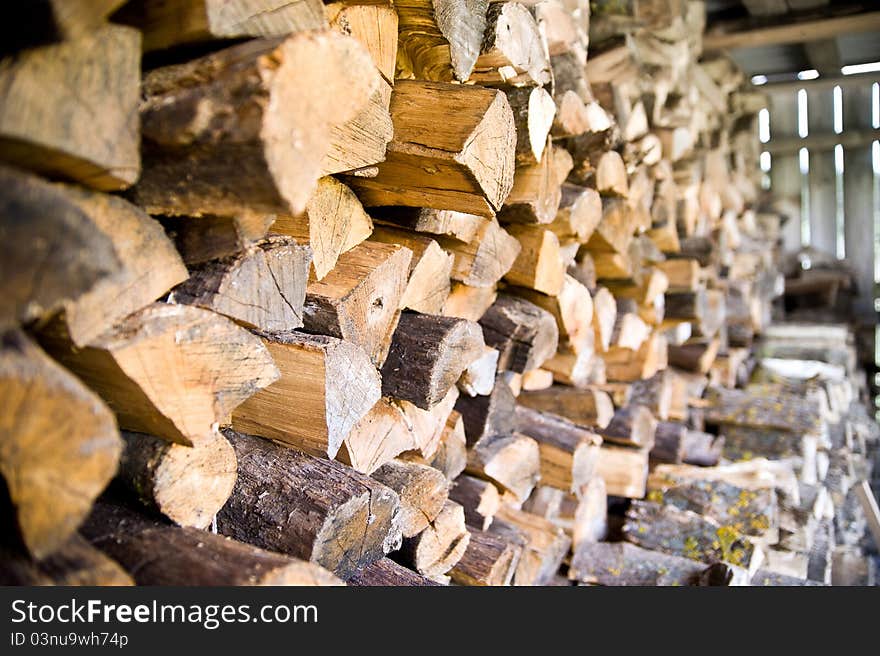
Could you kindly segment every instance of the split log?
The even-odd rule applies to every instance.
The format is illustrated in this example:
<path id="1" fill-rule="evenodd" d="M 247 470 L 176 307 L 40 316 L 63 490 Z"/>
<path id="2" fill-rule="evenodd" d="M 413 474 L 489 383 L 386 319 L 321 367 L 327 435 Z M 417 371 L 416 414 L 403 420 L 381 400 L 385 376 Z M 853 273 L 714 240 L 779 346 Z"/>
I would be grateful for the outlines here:
<path id="1" fill-rule="evenodd" d="M 508 84 L 513 85 L 543 86 L 551 81 L 550 63 L 545 44 L 535 19 L 525 6 L 514 2 L 490 3 L 487 15 L 487 22 L 480 52 L 469 80 L 477 84 L 488 85 Z"/>
<path id="2" fill-rule="evenodd" d="M 570 524 L 571 528 L 569 532 L 572 539 L 572 550 L 576 553 L 579 545 L 585 542 L 599 542 L 606 538 L 608 531 L 608 510 L 606 486 L 604 479 L 595 476 L 581 491 L 579 497 L 566 496 L 562 505 L 559 519 L 557 524 L 566 519 L 566 515 L 571 514 Z M 567 506 L 577 500 L 573 513 L 568 513 Z"/>
<path id="3" fill-rule="evenodd" d="M 82 348 L 76 348 L 62 331 L 42 332 L 40 341 L 49 352 L 99 394 L 115 412 L 120 426 L 129 430 L 146 433 L 187 446 L 213 442 L 215 426 L 226 419 L 239 404 L 277 379 L 280 374 L 269 353 L 257 337 L 225 318 L 206 310 L 189 306 L 155 303 L 132 315 Z"/>
<path id="4" fill-rule="evenodd" d="M 520 251 L 521 247 L 517 239 L 509 234 L 494 220 L 484 222 L 470 242 L 463 243 L 455 239 L 440 237 L 438 241 L 442 247 L 453 255 L 454 259 L 451 274 L 451 278 L 472 287 L 481 288 L 494 288 L 495 284 L 510 270 Z"/>
<path id="5" fill-rule="evenodd" d="M 573 240 L 582 243 L 587 242 L 602 218 L 602 211 L 601 198 L 595 190 L 566 183 L 561 186 L 561 197 L 558 210 L 552 222 L 546 226 L 555 233 L 563 245 Z"/>
<path id="6" fill-rule="evenodd" d="M 599 436 L 593 433 L 552 414 L 540 412 L 518 405 L 516 409 L 517 431 L 538 441 L 541 467 L 541 485 L 548 485 L 578 495 L 584 486 L 593 478 L 602 440 Z"/>
<path id="7" fill-rule="evenodd" d="M 0 166 L 0 244 L 4 245 L 0 258 L 0 274 L 6 288 L 4 302 L 0 308 L 0 330 L 48 317 L 87 294 L 105 279 L 126 275 L 126 264 L 117 256 L 112 239 L 62 187 L 49 184 L 38 178 L 5 166 Z"/>
<path id="8" fill-rule="evenodd" d="M 481 531 L 487 530 L 491 524 L 495 515 L 500 507 L 500 495 L 495 485 L 485 480 L 466 475 L 462 475 L 455 480 L 449 492 L 449 498 L 462 506 L 464 510 L 466 523 L 471 526 Z"/>
<path id="9" fill-rule="evenodd" d="M 401 316 L 394 334 L 389 352 L 381 371 L 383 394 L 408 401 L 425 410 L 429 410 L 444 398 L 470 363 L 479 358 L 485 346 L 480 328 L 476 323 L 460 319 L 415 313 L 405 312 Z"/>
<path id="10" fill-rule="evenodd" d="M 627 197 L 628 193 L 628 178 L 625 165 L 620 154 L 610 149 L 600 157 L 596 167 L 595 180 L 596 189 L 603 195 Z"/>
<path id="11" fill-rule="evenodd" d="M 99 281 L 87 292 L 62 304 L 61 324 L 75 346 L 84 346 L 127 316 L 149 305 L 187 277 L 187 271 L 181 259 L 159 224 L 138 208 L 120 198 L 73 187 L 56 187 L 72 205 L 78 207 L 95 227 L 109 238 L 122 265 L 119 270 Z"/>
<path id="12" fill-rule="evenodd" d="M 708 563 L 724 561 L 747 570 L 752 574 L 760 566 L 764 554 L 749 539 L 734 528 L 688 510 L 682 510 L 674 506 L 635 500 L 630 506 L 623 529 L 626 540 L 644 548 Z"/>
<path id="13" fill-rule="evenodd" d="M 120 565 L 92 546 L 78 534 L 74 533 L 68 541 L 44 559 L 37 561 L 11 549 L 0 547 L 0 585 L 9 586 L 134 586 L 134 580 L 124 571 Z"/>
<path id="14" fill-rule="evenodd" d="M 592 343 L 588 343 L 579 353 L 573 353 L 565 346 L 561 347 L 557 354 L 546 361 L 542 366 L 551 371 L 555 382 L 579 388 L 585 388 L 596 382 L 604 381 L 604 369 L 596 365 L 602 361 L 595 357 L 595 353 L 592 347 Z M 589 338 L 592 338 L 592 334 L 588 333 Z"/>
<path id="15" fill-rule="evenodd" d="M 383 227 L 377 227 L 371 236 L 371 240 L 385 243 L 402 245 L 411 250 L 413 254 L 410 265 L 407 285 L 401 301 L 401 309 L 408 309 L 427 314 L 439 314 L 450 292 L 450 276 L 454 258 L 443 250 L 435 240 L 403 230 Z"/>
<path id="16" fill-rule="evenodd" d="M 143 48 L 144 53 L 185 45 L 191 45 L 220 40 L 248 37 L 265 37 L 280 36 L 297 31 L 322 29 L 327 26 L 322 3 L 315 0 L 291 3 L 280 0 L 260 1 L 248 0 L 231 5 L 215 0 L 143 0 L 127 5 L 113 16 L 114 21 L 141 29 L 144 37 Z"/>
<path id="17" fill-rule="evenodd" d="M 467 473 L 493 481 L 504 491 L 509 492 L 519 504 L 526 500 L 540 477 L 540 456 L 538 444 L 531 438 L 523 435 L 515 434 L 508 437 L 502 436 L 484 439 L 469 448 L 468 456 Z"/>
<path id="18" fill-rule="evenodd" d="M 498 351 L 488 346 L 484 346 L 482 354 L 465 369 L 458 380 L 459 389 L 470 396 L 489 395 L 493 391 L 497 371 Z"/>
<path id="19" fill-rule="evenodd" d="M 660 262 L 656 266 L 665 273 L 669 281 L 669 289 L 673 292 L 694 291 L 698 289 L 700 282 L 700 266 L 696 259 L 682 258 L 680 259 L 672 259 Z"/>
<path id="20" fill-rule="evenodd" d="M 307 204 L 304 212 L 296 216 L 285 214 L 279 215 L 271 227 L 273 232 L 291 236 L 301 243 L 308 243 L 312 249 L 312 261 L 316 279 L 321 280 L 335 267 L 340 256 L 365 240 L 373 231 L 373 223 L 355 195 L 348 187 L 331 176 L 319 178 L 317 186 Z"/>
<path id="21" fill-rule="evenodd" d="M 624 542 L 603 542 L 591 543 L 587 542 L 581 544 L 574 553 L 569 571 L 569 578 L 583 583 L 610 586 L 690 586 L 697 585 L 703 572 L 707 569 L 706 564 L 696 562 L 690 559 L 646 549 Z"/>
<path id="22" fill-rule="evenodd" d="M 507 223 L 548 224 L 553 221 L 561 201 L 561 187 L 572 167 L 571 157 L 565 149 L 548 145 L 544 156 L 538 163 L 516 166 L 513 185 L 498 216 L 499 221 Z"/>
<path id="23" fill-rule="evenodd" d="M 570 275 L 565 275 L 561 290 L 557 296 L 550 296 L 526 289 L 516 290 L 517 293 L 536 305 L 551 313 L 556 321 L 560 338 L 564 340 L 565 347 L 576 353 L 586 350 L 591 351 L 594 343 L 593 318 L 593 300 L 588 289 Z"/>
<path id="24" fill-rule="evenodd" d="M 381 396 L 381 384 L 378 374 L 364 351 L 353 344 L 330 337 L 288 333 L 264 338 L 264 343 L 280 372 L 279 379 L 244 402 L 233 412 L 232 423 L 236 430 L 256 434 L 291 445 L 317 455 L 333 457 L 358 422 L 366 415 Z"/>
<path id="25" fill-rule="evenodd" d="M 457 0 L 401 0 L 394 5 L 399 16 L 400 48 L 397 59 L 406 73 L 420 79 L 448 82 L 454 79 L 463 82 L 469 79 L 477 59 L 486 25 L 487 0 L 468 3 Z"/>
<path id="26" fill-rule="evenodd" d="M 519 546 L 483 530 L 469 529 L 470 539 L 468 546 L 458 563 L 449 571 L 454 584 L 469 586 L 509 586 L 518 565 L 521 550 Z"/>
<path id="27" fill-rule="evenodd" d="M 191 586 L 220 585 L 241 586 L 310 585 L 342 585 L 341 581 L 323 567 L 249 545 L 215 534 L 189 527 L 178 527 L 158 522 L 121 505 L 102 500 L 98 502 L 82 529 L 83 535 L 96 547 L 118 562 L 132 577 L 138 585 Z"/>
<path id="28" fill-rule="evenodd" d="M 347 586 L 436 586 L 441 584 L 424 577 L 386 557 L 376 561 L 354 573 L 352 577 L 347 580 Z"/>
<path id="29" fill-rule="evenodd" d="M 124 447 L 120 460 L 118 478 L 141 503 L 179 525 L 206 529 L 229 498 L 236 480 L 237 464 L 234 450 L 222 435 L 216 433 L 212 441 L 196 447 L 189 447 L 171 443 L 149 435 L 122 431 Z"/>
<path id="30" fill-rule="evenodd" d="M 0 66 L 0 83 L 5 90 L 0 111 L 0 159 L 51 177 L 67 179 L 104 191 L 124 189 L 137 181 L 141 167 L 139 152 L 137 111 L 140 80 L 140 33 L 130 28 L 116 25 L 104 25 L 73 40 L 31 49 L 5 59 Z"/>
<path id="31" fill-rule="evenodd" d="M 398 521 L 403 538 L 413 537 L 424 530 L 437 518 L 449 496 L 447 479 L 442 472 L 429 466 L 416 463 L 394 460 L 382 466 L 373 473 L 372 477 L 396 492 L 400 499 L 400 510 Z"/>
<path id="32" fill-rule="evenodd" d="M 389 112 L 393 90 L 392 85 L 375 69 L 371 69 L 369 77 L 375 87 L 364 107 L 349 120 L 331 126 L 329 130 L 329 144 L 320 166 L 321 174 L 325 176 L 342 173 L 358 176 L 371 177 L 377 174 L 376 164 L 385 160 L 387 147 L 393 136 L 393 122 Z M 395 13 L 387 13 L 390 7 L 372 7 L 386 11 L 377 19 L 384 21 Z M 378 41 L 372 43 L 373 47 L 361 40 L 362 45 L 372 54 Z M 367 9 L 363 6 L 357 5 L 348 9 L 360 8 Z M 388 38 L 381 33 L 378 38 Z"/>
<path id="33" fill-rule="evenodd" d="M 556 106 L 551 95 L 544 88 L 539 87 L 506 88 L 505 92 L 514 115 L 517 136 L 516 143 L 516 163 L 521 164 L 533 164 L 541 162 L 556 112 Z"/>
<path id="34" fill-rule="evenodd" d="M 521 248 L 513 264 L 504 277 L 509 283 L 534 290 L 552 296 L 558 296 L 561 292 L 567 266 L 561 254 L 559 241 L 555 233 L 540 226 L 520 225 L 516 224 L 508 226 L 508 232 L 519 241 Z"/>
<path id="35" fill-rule="evenodd" d="M 571 542 L 561 529 L 548 520 L 533 514 L 507 507 L 502 507 L 497 516 L 498 520 L 491 528 L 492 532 L 504 536 L 508 533 L 507 526 L 511 526 L 526 539 L 514 576 L 513 584 L 519 586 L 545 585 L 557 572 L 563 559 L 568 553 Z"/>
<path id="36" fill-rule="evenodd" d="M 462 557 L 470 541 L 470 535 L 466 527 L 463 509 L 458 504 L 447 500 L 441 511 L 426 529 L 416 536 L 404 540 L 399 556 L 401 560 L 411 565 L 416 571 L 430 579 L 444 583 L 449 580 L 444 576 Z"/>
<path id="37" fill-rule="evenodd" d="M 385 162 L 378 164 L 378 176 L 371 178 L 351 178 L 350 182 L 365 206 L 399 205 L 453 210 L 490 217 L 500 208 L 511 189 L 513 181 L 515 138 L 513 115 L 503 93 L 479 87 L 400 79 L 395 86 L 390 107 L 395 135 L 388 145 Z"/>
<path id="38" fill-rule="evenodd" d="M 617 315 L 617 304 L 615 298 L 606 287 L 599 287 L 593 296 L 593 326 L 597 344 L 602 351 L 607 351 L 610 346 Z"/>
<path id="39" fill-rule="evenodd" d="M 524 392 L 518 397 L 519 403 L 531 409 L 560 416 L 577 425 L 582 426 L 604 428 L 609 425 L 614 415 L 614 408 L 610 396 L 606 393 L 597 389 L 577 389 L 569 387 L 555 385 L 545 390 Z"/>
<path id="40" fill-rule="evenodd" d="M 674 383 L 673 374 L 667 370 L 663 370 L 648 379 L 636 381 L 631 385 L 630 398 L 632 403 L 647 407 L 658 420 L 664 421 L 669 418 L 672 401 Z"/>
<path id="41" fill-rule="evenodd" d="M 521 391 L 534 391 L 547 389 L 554 383 L 554 372 L 540 368 L 527 372 L 522 375 L 522 380 Z"/>
<path id="42" fill-rule="evenodd" d="M 374 208 L 373 213 L 377 220 L 389 223 L 418 232 L 428 233 L 440 236 L 450 237 L 454 243 L 461 242 L 470 243 L 478 240 L 478 232 L 492 221 L 484 217 L 451 210 L 441 210 L 430 208 L 391 207 Z"/>
<path id="43" fill-rule="evenodd" d="M 668 363 L 668 345 L 666 340 L 659 331 L 654 331 L 642 344 L 636 352 L 626 349 L 613 347 L 603 355 L 606 367 L 606 376 L 609 381 L 629 382 L 652 377 L 660 370 L 666 367 Z"/>
<path id="44" fill-rule="evenodd" d="M 622 311 L 623 308 L 619 305 L 619 310 L 612 333 L 610 343 L 610 349 L 623 349 L 631 351 L 638 351 L 641 346 L 649 336 L 651 331 L 648 325 L 634 312 L 630 312 Z M 613 291 L 613 286 L 609 288 Z"/>
<path id="45" fill-rule="evenodd" d="M 329 148 L 331 127 L 353 119 L 366 105 L 378 81 L 372 61 L 356 40 L 330 32 L 299 32 L 288 37 L 248 41 L 188 63 L 152 70 L 142 84 L 145 100 L 141 108 L 144 172 L 133 192 L 134 200 L 152 214 L 200 215 L 204 213 L 231 215 L 254 213 L 298 214 L 304 211 L 321 174 L 323 160 Z M 310 103 L 298 103 L 291 99 L 308 96 Z"/>
<path id="46" fill-rule="evenodd" d="M 438 448 L 449 418 L 460 396 L 457 387 L 452 386 L 442 400 L 429 410 L 425 410 L 405 400 L 396 400 L 395 404 L 399 406 L 411 431 L 416 449 L 426 458 L 432 458 Z"/>
<path id="47" fill-rule="evenodd" d="M 600 428 L 598 432 L 605 441 L 641 448 L 650 451 L 654 444 L 657 421 L 651 413 L 645 406 L 633 404 L 618 409 L 605 427 Z"/>
<path id="48" fill-rule="evenodd" d="M 457 282 L 452 282 L 450 293 L 445 302 L 441 313 L 445 316 L 456 317 L 473 321 L 479 321 L 485 313 L 497 299 L 497 293 L 494 287 L 474 287 Z"/>
<path id="49" fill-rule="evenodd" d="M 355 38 L 366 48 L 384 79 L 390 84 L 394 83 L 398 44 L 398 33 L 399 23 L 398 14 L 389 3 L 380 2 L 368 4 L 355 4 L 343 1 L 324 5 L 324 11 L 331 28 Z"/>
<path id="50" fill-rule="evenodd" d="M 443 429 L 435 452 L 426 463 L 444 473 L 448 480 L 455 480 L 465 469 L 467 462 L 466 440 L 462 418 L 458 411 L 451 412 Z"/>
<path id="51" fill-rule="evenodd" d="M 310 456 L 302 452 L 255 437 L 226 430 L 225 434 L 236 451 L 238 462 L 238 476 L 231 498 L 217 516 L 218 531 L 244 542 L 320 564 L 343 578 L 398 548 L 401 540 L 398 494 L 385 486 L 336 462 Z M 274 492 L 266 495 L 267 488 Z"/>
<path id="52" fill-rule="evenodd" d="M 292 238 L 273 236 L 259 242 L 236 255 L 206 264 L 192 271 L 189 279 L 175 289 L 169 297 L 169 302 L 196 306 L 222 314 L 249 328 L 271 333 L 285 332 L 301 327 L 307 282 L 311 260 L 311 248 L 297 244 Z"/>
<path id="53" fill-rule="evenodd" d="M 550 313 L 525 300 L 509 295 L 501 295 L 479 320 L 487 344 L 499 351 L 498 369 L 521 373 L 537 368 L 556 351 L 558 344 L 558 330 L 556 322 Z"/>
<path id="54" fill-rule="evenodd" d="M 627 203 L 621 199 L 611 198 L 604 198 L 603 203 L 603 213 L 602 218 L 587 243 L 587 247 L 593 252 L 611 252 L 619 254 L 625 254 L 632 240 L 635 229 L 636 215 Z"/>
<path id="55" fill-rule="evenodd" d="M 638 499 L 645 497 L 649 462 L 648 450 L 603 445 L 600 450 L 599 457 L 596 466 L 595 475 L 605 480 L 608 495 Z"/>
<path id="56" fill-rule="evenodd" d="M 249 247 L 266 236 L 270 227 L 276 219 L 276 215 L 249 215 L 245 216 L 231 217 L 208 215 L 197 217 L 161 217 L 160 220 L 168 235 L 174 242 L 185 263 L 189 266 L 203 264 L 212 260 L 232 256 Z"/>
<path id="57" fill-rule="evenodd" d="M 596 267 L 591 253 L 579 246 L 573 262 L 568 265 L 567 273 L 575 278 L 585 286 L 594 294 L 598 286 Z M 572 244 L 566 244 L 567 249 Z"/>
<path id="58" fill-rule="evenodd" d="M 414 432 L 406 416 L 398 405 L 384 398 L 376 402 L 372 408 L 353 426 L 343 443 L 344 447 L 338 451 L 336 458 L 358 471 L 369 475 L 402 453 L 416 448 Z"/>
<path id="59" fill-rule="evenodd" d="M 597 279 L 607 283 L 609 281 L 621 281 L 632 280 L 638 276 L 639 272 L 637 266 L 628 255 L 619 253 L 605 252 L 596 252 L 591 255 L 594 266 Z"/>
<path id="60" fill-rule="evenodd" d="M 515 429 L 515 423 L 513 415 L 516 400 L 511 389 L 501 375 L 497 375 L 491 395 L 472 397 L 461 396 L 456 404 L 456 410 L 460 413 L 462 418 L 468 445 L 472 445 L 486 438 L 502 435 L 508 435 Z"/>
<path id="61" fill-rule="evenodd" d="M 122 446 L 112 414 L 100 399 L 71 374 L 54 362 L 21 333 L 8 331 L 2 337 L 0 352 L 0 397 L 4 411 L 0 420 L 3 438 L 0 442 L 0 468 L 14 513 L 18 534 L 30 554 L 40 560 L 59 549 L 69 539 L 89 510 L 92 502 L 114 475 Z"/>
<path id="62" fill-rule="evenodd" d="M 646 231 L 646 235 L 661 251 L 669 256 L 679 253 L 681 249 L 676 223 L 672 220 L 668 220 Z"/>
<path id="63" fill-rule="evenodd" d="M 303 310 L 303 330 L 343 339 L 363 348 L 375 365 L 381 365 L 387 355 L 398 316 L 400 303 L 406 288 L 408 268 L 413 254 L 410 250 L 401 246 L 368 241 L 358 245 L 340 256 L 335 267 L 320 280 L 310 279 L 306 292 L 306 298 Z"/>

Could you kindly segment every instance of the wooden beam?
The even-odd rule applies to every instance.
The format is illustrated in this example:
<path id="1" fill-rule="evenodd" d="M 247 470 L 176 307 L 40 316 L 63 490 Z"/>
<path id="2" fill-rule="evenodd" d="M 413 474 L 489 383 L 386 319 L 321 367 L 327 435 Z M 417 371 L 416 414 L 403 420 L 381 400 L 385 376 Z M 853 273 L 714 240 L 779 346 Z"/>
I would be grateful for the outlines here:
<path id="1" fill-rule="evenodd" d="M 822 75 L 830 74 L 835 75 L 841 70 L 843 64 L 841 51 L 839 42 L 837 38 L 833 37 L 829 39 L 822 39 L 808 42 L 803 44 L 804 52 L 812 67 Z"/>
<path id="2" fill-rule="evenodd" d="M 819 133 L 811 134 L 805 138 L 792 137 L 773 140 L 763 145 L 763 149 L 774 155 L 780 155 L 797 153 L 800 148 L 807 148 L 811 150 L 832 150 L 838 143 L 847 148 L 851 148 L 868 145 L 875 140 L 880 139 L 880 129 L 874 128 L 850 131 L 845 131 L 841 134 L 827 133 Z"/>
<path id="3" fill-rule="evenodd" d="M 872 11 L 859 14 L 832 18 L 819 18 L 803 22 L 755 28 L 729 33 L 715 31 L 705 34 L 703 41 L 704 51 L 723 50 L 795 43 L 799 43 L 832 38 L 840 35 L 876 31 L 880 30 L 880 11 Z"/>
<path id="4" fill-rule="evenodd" d="M 792 80 L 781 82 L 773 82 L 760 86 L 760 91 L 775 95 L 781 92 L 789 92 L 798 90 L 802 88 L 809 90 L 815 90 L 830 89 L 836 86 L 844 88 L 869 86 L 874 82 L 880 81 L 880 73 L 871 70 L 871 72 L 847 75 L 822 76 L 812 80 Z"/>

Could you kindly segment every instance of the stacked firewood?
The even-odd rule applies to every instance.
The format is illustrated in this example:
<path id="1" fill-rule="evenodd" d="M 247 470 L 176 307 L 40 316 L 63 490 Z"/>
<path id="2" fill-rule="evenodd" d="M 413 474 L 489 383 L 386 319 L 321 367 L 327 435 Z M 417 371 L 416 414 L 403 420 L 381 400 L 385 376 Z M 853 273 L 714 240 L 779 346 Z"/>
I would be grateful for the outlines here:
<path id="1" fill-rule="evenodd" d="M 755 211 L 759 185 L 754 117 L 761 104 L 729 59 L 702 56 L 703 3 L 668 0 L 621 4 L 549 0 L 530 3 L 441 0 L 353 3 L 192 0 L 61 3 L 20 38 L 28 45 L 0 62 L 0 141 L 0 270 L 8 292 L 0 308 L 1 471 L 8 492 L 0 580 L 17 583 L 166 584 L 538 585 L 555 583 L 731 585 L 829 579 L 832 561 L 865 570 L 857 545 L 869 517 L 853 499 L 878 438 L 846 365 L 820 355 L 779 364 L 768 320 L 782 281 L 775 267 L 780 217 Z M 753 340 L 763 331 L 761 359 L 753 357 Z"/>

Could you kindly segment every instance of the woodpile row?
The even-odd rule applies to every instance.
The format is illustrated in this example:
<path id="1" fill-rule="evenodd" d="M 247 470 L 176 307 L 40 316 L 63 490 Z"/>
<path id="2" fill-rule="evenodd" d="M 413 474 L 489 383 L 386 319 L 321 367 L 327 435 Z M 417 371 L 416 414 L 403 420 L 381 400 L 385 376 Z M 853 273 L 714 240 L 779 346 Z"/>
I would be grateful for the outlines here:
<path id="1" fill-rule="evenodd" d="M 0 472 L 5 483 L 1 580 L 17 584 L 684 585 L 785 584 L 866 580 L 871 573 L 859 545 L 871 517 L 862 504 L 878 430 L 865 411 L 846 328 L 770 323 L 772 301 L 783 289 L 776 266 L 780 216 L 759 211 L 755 114 L 763 105 L 728 58 L 702 51 L 704 3 L 664 0 L 646 2 L 402 0 L 391 2 L 113 0 L 93 3 L 48 3 L 54 10 L 20 34 L 21 48 L 0 61 L 0 272 L 6 291 L 0 310 Z"/>

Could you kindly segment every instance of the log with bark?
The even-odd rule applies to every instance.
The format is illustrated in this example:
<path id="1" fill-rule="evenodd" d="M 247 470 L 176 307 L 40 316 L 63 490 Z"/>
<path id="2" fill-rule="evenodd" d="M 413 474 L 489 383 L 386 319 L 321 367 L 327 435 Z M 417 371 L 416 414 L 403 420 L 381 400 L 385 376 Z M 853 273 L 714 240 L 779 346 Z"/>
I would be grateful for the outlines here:
<path id="1" fill-rule="evenodd" d="M 471 475 L 487 479 L 495 483 L 505 492 L 509 493 L 516 502 L 521 503 L 527 499 L 540 477 L 540 451 L 536 440 L 524 435 L 514 434 L 510 436 L 501 436 L 484 438 L 469 448 L 466 471 Z"/>
<path id="2" fill-rule="evenodd" d="M 228 430 L 223 432 L 234 448 L 238 462 L 238 477 L 230 499 L 216 517 L 219 532 L 244 542 L 320 564 L 344 579 L 360 568 L 373 562 L 401 546 L 400 498 L 392 489 L 339 463 L 310 456 L 302 452 L 256 437 Z"/>
<path id="3" fill-rule="evenodd" d="M 466 523 L 470 526 L 483 531 L 488 529 L 500 507 L 500 495 L 496 486 L 492 483 L 486 480 L 467 475 L 461 475 L 454 482 L 449 492 L 449 498 L 462 506 L 464 510 Z"/>
<path id="4" fill-rule="evenodd" d="M 470 538 L 467 548 L 459 561 L 450 572 L 451 579 L 456 585 L 477 586 L 509 586 L 517 568 L 521 552 L 520 546 L 484 530 L 469 528 Z"/>
<path id="5" fill-rule="evenodd" d="M 499 351 L 498 369 L 522 373 L 541 366 L 557 350 L 559 331 L 553 316 L 545 310 L 523 299 L 504 294 L 499 297 L 480 319 L 480 324 L 483 329 L 486 344 Z"/>
<path id="6" fill-rule="evenodd" d="M 303 586 L 344 585 L 339 579 L 326 569 L 313 563 L 259 548 L 223 536 L 192 528 L 178 527 L 157 521 L 117 502 L 102 499 L 95 506 L 82 528 L 82 534 L 98 549 L 120 564 L 139 585 L 181 585 L 192 586 L 215 585 L 248 586 L 299 585 Z"/>
<path id="7" fill-rule="evenodd" d="M 69 540 L 62 545 L 49 556 L 40 560 L 35 560 L 9 547 L 0 547 L 0 585 L 9 586 L 128 586 L 135 585 L 132 577 L 116 562 L 94 547 L 79 534 L 74 533 Z"/>
<path id="8" fill-rule="evenodd" d="M 418 313 L 406 312 L 401 316 L 393 336 L 390 349 L 381 371 L 383 394 L 410 402 L 422 409 L 429 410 L 444 398 L 468 366 L 481 355 L 484 347 L 482 332 L 478 324 L 466 320 Z"/>
<path id="9" fill-rule="evenodd" d="M 446 575 L 464 555 L 470 540 L 470 535 L 465 524 L 464 512 L 461 506 L 452 501 L 447 500 L 440 512 L 424 531 L 413 537 L 405 540 L 399 553 L 395 557 L 408 564 L 425 577 L 441 583 L 449 583 Z"/>
<path id="10" fill-rule="evenodd" d="M 347 585 L 354 586 L 436 586 L 441 584 L 427 578 L 386 557 L 376 561 L 357 571 L 352 577 L 347 580 Z"/>

